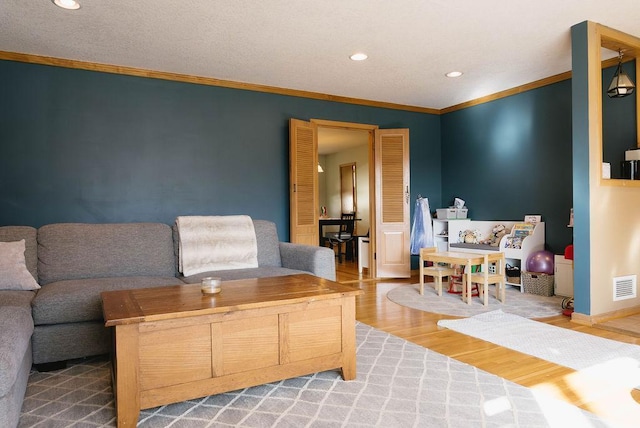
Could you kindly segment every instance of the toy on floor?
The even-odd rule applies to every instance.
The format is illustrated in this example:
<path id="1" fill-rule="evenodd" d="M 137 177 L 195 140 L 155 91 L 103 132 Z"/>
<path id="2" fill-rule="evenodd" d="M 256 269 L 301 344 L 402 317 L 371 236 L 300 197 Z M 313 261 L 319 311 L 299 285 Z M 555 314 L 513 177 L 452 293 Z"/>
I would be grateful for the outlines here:
<path id="1" fill-rule="evenodd" d="M 453 265 L 454 270 L 455 270 L 454 274 L 449 276 L 449 284 L 448 293 L 453 294 L 461 294 L 464 287 L 464 272 L 465 266 L 461 265 Z M 479 291 L 478 284 L 472 282 L 471 291 L 471 297 L 479 297 Z"/>
<path id="2" fill-rule="evenodd" d="M 571 317 L 572 313 L 574 312 L 574 308 L 573 304 L 574 300 L 573 297 L 565 297 L 562 302 L 563 315 Z"/>

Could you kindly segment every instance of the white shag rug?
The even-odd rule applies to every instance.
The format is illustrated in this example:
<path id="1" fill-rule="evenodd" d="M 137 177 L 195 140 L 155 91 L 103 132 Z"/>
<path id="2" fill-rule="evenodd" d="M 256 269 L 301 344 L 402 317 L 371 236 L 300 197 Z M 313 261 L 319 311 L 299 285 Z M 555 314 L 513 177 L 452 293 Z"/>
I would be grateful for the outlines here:
<path id="1" fill-rule="evenodd" d="M 562 314 L 562 296 L 553 296 L 549 297 L 520 292 L 518 288 L 507 286 L 505 302 L 504 304 L 494 298 L 494 286 L 489 286 L 488 306 L 484 306 L 479 297 L 473 297 L 471 305 L 462 302 L 460 294 L 447 293 L 446 287 L 443 287 L 443 294 L 440 298 L 433 288 L 431 283 L 426 283 L 423 296 L 419 294 L 419 284 L 415 284 L 397 287 L 387 293 L 387 297 L 392 301 L 398 304 L 423 311 L 454 316 L 468 317 L 501 309 L 507 312 L 527 318 L 540 318 L 554 316 Z"/>
<path id="2" fill-rule="evenodd" d="M 616 341 L 531 320 L 499 310 L 490 312 L 463 319 L 438 321 L 437 325 L 560 365 L 581 371 L 585 371 L 599 377 L 604 377 L 619 384 L 623 384 L 631 388 L 637 388 L 640 384 L 640 346 Z"/>

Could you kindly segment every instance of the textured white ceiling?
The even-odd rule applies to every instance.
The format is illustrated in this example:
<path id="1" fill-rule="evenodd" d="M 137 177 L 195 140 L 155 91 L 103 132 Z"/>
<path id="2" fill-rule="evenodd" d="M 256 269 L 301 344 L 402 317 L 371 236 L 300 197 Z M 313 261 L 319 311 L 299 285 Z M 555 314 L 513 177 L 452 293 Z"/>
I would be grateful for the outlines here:
<path id="1" fill-rule="evenodd" d="M 440 109 L 571 70 L 570 27 L 587 19 L 636 36 L 640 35 L 640 0 L 447 0 L 253 0 L 81 0 L 80 10 L 68 11 L 56 7 L 51 0 L 0 0 L 0 50 L 200 76 L 415 106 Z M 354 63 L 348 56 L 357 51 L 367 52 L 369 60 Z M 443 75 L 452 69 L 465 72 L 460 79 L 448 79 Z"/>

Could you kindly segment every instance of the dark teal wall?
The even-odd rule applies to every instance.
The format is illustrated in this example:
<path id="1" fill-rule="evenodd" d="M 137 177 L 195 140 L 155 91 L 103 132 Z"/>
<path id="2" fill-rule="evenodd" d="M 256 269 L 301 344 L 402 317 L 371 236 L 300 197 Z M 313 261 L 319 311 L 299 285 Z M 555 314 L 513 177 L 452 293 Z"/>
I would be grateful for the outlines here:
<path id="1" fill-rule="evenodd" d="M 0 225 L 21 224 L 37 226 L 53 222 L 103 222 L 158 221 L 171 224 L 177 215 L 200 214 L 245 214 L 277 222 L 281 239 L 288 239 L 288 118 L 317 119 L 376 124 L 383 128 L 410 128 L 411 196 L 413 202 L 418 193 L 429 198 L 432 210 L 449 205 L 457 195 L 467 201 L 470 217 L 479 220 L 511 220 L 538 213 L 545 219 L 548 248 L 559 254 L 572 239 L 571 232 L 566 226 L 572 204 L 571 87 L 570 80 L 440 116 L 247 91 L 4 61 L 0 61 L 0 78 L 4 83 L 0 106 Z M 605 160 L 610 160 L 615 177 L 624 152 L 635 140 L 635 111 L 635 97 L 604 101 Z M 607 87 L 613 68 L 605 71 L 603 85 Z M 633 63 L 624 64 L 628 74 L 634 74 Z"/>
<path id="2" fill-rule="evenodd" d="M 603 161 L 611 163 L 611 174 L 612 178 L 622 178 L 621 162 L 625 159 L 625 151 L 637 147 L 636 128 L 636 94 L 622 98 L 611 98 L 603 95 Z M 602 85 L 604 92 L 608 89 L 617 67 L 613 66 L 603 70 L 603 78 Z M 627 63 L 623 64 L 624 71 L 635 81 L 635 62 L 632 61 Z"/>
<path id="3" fill-rule="evenodd" d="M 540 214 L 546 223 L 545 234 L 548 249 L 556 253 L 563 253 L 565 246 L 572 242 L 571 230 L 567 226 L 572 205 L 571 101 L 571 81 L 567 80 L 544 87 L 450 113 L 442 115 L 442 192 L 444 204 L 451 204 L 455 196 L 465 200 L 469 208 L 469 217 L 476 220 L 518 220 L 529 214 Z"/>
<path id="4" fill-rule="evenodd" d="M 37 226 L 53 222 L 108 222 L 157 221 L 171 224 L 178 215 L 203 214 L 245 214 L 277 222 L 281 240 L 289 237 L 288 159 L 288 121 L 291 117 L 308 120 L 312 118 L 379 125 L 383 128 L 410 128 L 412 199 L 419 193 L 440 205 L 440 116 L 247 91 L 5 61 L 0 61 L 0 80 L 4 83 L 0 105 L 0 225 L 19 224 Z"/>
<path id="5" fill-rule="evenodd" d="M 460 197 L 467 202 L 470 217 L 477 220 L 506 220 L 521 219 L 527 214 L 541 214 L 545 222 L 547 248 L 557 254 L 563 253 L 565 246 L 572 243 L 572 230 L 567 228 L 573 200 L 572 124 L 572 79 L 444 115 L 441 119 L 442 145 L 442 200 L 445 205 L 451 204 L 454 197 Z M 635 146 L 636 137 L 635 94 L 621 99 L 603 98 L 603 160 L 611 163 L 612 178 L 621 178 L 620 162 L 624 159 L 624 151 Z M 603 89 L 607 90 L 616 67 L 603 70 Z M 623 68 L 631 76 L 635 75 L 634 63 L 626 63 Z"/>

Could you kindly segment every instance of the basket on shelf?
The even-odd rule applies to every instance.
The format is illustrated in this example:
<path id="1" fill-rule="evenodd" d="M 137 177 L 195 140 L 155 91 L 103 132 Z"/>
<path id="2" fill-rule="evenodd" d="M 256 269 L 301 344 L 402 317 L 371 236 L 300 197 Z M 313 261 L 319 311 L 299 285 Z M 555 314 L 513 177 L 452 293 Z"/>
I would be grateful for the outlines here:
<path id="1" fill-rule="evenodd" d="M 545 273 L 529 272 L 523 271 L 521 275 L 524 292 L 527 293 L 545 296 L 553 296 L 554 292 L 554 275 L 546 274 Z"/>
<path id="2" fill-rule="evenodd" d="M 521 282 L 521 272 L 520 267 L 516 266 L 506 265 L 505 270 L 507 282 L 514 284 L 520 284 Z"/>
<path id="3" fill-rule="evenodd" d="M 521 284 L 521 277 L 519 276 L 515 277 L 507 277 L 507 282 L 513 284 Z"/>

